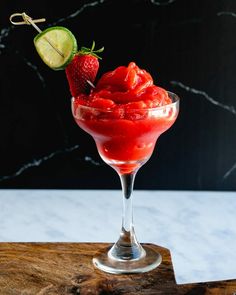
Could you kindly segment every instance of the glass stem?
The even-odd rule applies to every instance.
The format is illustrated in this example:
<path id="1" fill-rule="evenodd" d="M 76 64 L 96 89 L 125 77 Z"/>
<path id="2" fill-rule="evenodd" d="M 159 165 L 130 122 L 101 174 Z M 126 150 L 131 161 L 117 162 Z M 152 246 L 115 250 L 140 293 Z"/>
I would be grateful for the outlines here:
<path id="1" fill-rule="evenodd" d="M 133 173 L 131 174 L 126 174 L 120 175 L 121 182 L 123 195 L 123 207 L 122 226 L 122 231 L 124 231 L 128 233 L 130 233 L 130 237 L 131 237 L 133 232 L 134 232 L 133 221 L 133 208 L 132 203 L 133 199 L 132 197 L 135 174 Z"/>
<path id="2" fill-rule="evenodd" d="M 133 215 L 132 196 L 134 181 L 136 175 L 136 171 L 132 173 L 124 174 L 120 174 L 123 196 L 123 207 L 122 226 L 119 239 L 110 250 L 108 256 L 114 259 L 124 260 L 128 260 L 139 259 L 145 255 L 145 251 L 144 250 L 137 240 L 134 229 L 133 220 Z"/>

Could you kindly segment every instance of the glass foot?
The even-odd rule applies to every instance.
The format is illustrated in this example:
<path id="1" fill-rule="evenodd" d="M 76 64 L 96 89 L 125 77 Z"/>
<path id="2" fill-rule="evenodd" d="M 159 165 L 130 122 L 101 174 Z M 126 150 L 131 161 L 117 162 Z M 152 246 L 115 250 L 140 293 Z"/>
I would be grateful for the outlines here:
<path id="1" fill-rule="evenodd" d="M 141 273 L 147 272 L 152 270 L 159 266 L 162 260 L 162 258 L 160 254 L 152 248 L 145 245 L 146 246 L 142 246 L 144 250 L 144 254 L 142 258 L 138 259 L 124 260 L 122 261 L 121 259 L 117 260 L 110 257 L 109 257 L 108 253 L 109 249 L 105 248 L 103 251 L 98 253 L 93 259 L 93 263 L 95 267 L 105 272 L 115 274 Z"/>

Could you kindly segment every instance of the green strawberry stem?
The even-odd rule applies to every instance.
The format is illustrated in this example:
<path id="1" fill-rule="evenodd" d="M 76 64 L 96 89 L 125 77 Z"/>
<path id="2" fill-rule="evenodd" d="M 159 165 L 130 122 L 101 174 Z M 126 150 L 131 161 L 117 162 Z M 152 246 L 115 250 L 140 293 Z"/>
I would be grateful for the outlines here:
<path id="1" fill-rule="evenodd" d="M 84 47 L 80 47 L 82 48 L 78 51 L 78 54 L 86 55 L 89 54 L 98 58 L 99 59 L 103 59 L 98 55 L 96 54 L 99 53 L 100 53 L 104 51 L 104 47 L 101 48 L 97 50 L 93 50 L 95 49 L 95 41 L 93 41 L 92 46 L 91 48 Z"/>

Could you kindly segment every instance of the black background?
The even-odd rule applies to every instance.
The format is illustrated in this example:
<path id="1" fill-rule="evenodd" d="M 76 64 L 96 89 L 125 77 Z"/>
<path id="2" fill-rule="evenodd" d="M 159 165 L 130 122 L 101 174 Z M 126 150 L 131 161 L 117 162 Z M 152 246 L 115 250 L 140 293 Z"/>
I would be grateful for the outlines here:
<path id="1" fill-rule="evenodd" d="M 135 185 L 136 189 L 195 190 L 236 190 L 236 131 L 236 94 L 236 0 L 185 0 L 101 1 L 1 1 L 0 5 L 0 89 L 0 188 L 112 189 L 120 188 L 119 178 L 114 170 L 102 162 L 97 152 L 93 139 L 78 127 L 72 118 L 70 106 L 70 95 L 64 71 L 54 71 L 45 66 L 34 49 L 33 39 L 37 32 L 30 26 L 12 26 L 9 22 L 9 16 L 15 12 L 25 12 L 34 18 L 46 17 L 47 22 L 39 25 L 42 30 L 52 25 L 61 25 L 71 30 L 77 38 L 79 46 L 90 46 L 94 39 L 98 48 L 105 46 L 98 76 L 120 65 L 126 65 L 131 61 L 150 72 L 156 84 L 178 94 L 181 100 L 179 117 L 173 127 L 160 137 L 150 160 L 138 172 Z"/>

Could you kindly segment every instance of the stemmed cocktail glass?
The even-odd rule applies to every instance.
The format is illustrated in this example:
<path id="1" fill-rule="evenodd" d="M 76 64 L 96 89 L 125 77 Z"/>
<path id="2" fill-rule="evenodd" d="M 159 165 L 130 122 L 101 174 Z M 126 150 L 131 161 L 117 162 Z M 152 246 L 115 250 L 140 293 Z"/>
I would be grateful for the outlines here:
<path id="1" fill-rule="evenodd" d="M 98 151 L 102 159 L 109 165 L 116 170 L 121 180 L 121 184 L 123 193 L 123 211 L 121 232 L 118 240 L 115 244 L 99 253 L 93 258 L 93 262 L 96 267 L 101 270 L 110 273 L 118 274 L 125 273 L 140 273 L 149 271 L 158 266 L 161 262 L 161 255 L 148 245 L 144 246 L 139 243 L 136 237 L 134 229 L 132 213 L 132 193 L 135 176 L 140 167 L 149 160 L 152 154 L 158 137 L 172 126 L 176 119 L 179 111 L 179 98 L 175 93 L 167 92 L 173 103 L 158 107 L 146 109 L 136 109 L 120 107 L 113 110 L 90 107 L 79 104 L 72 97 L 72 112 L 75 120 L 79 127 L 92 136 L 95 141 Z"/>
<path id="2" fill-rule="evenodd" d="M 55 70 L 65 69 L 72 96 L 78 96 L 72 99 L 72 112 L 75 120 L 80 127 L 94 138 L 100 156 L 105 162 L 116 170 L 121 180 L 123 195 L 123 210 L 122 225 L 119 240 L 109 249 L 105 249 L 93 258 L 93 262 L 96 267 L 106 272 L 118 274 L 123 273 L 138 273 L 150 271 L 161 263 L 161 255 L 150 247 L 141 245 L 137 240 L 134 230 L 132 212 L 132 193 L 135 176 L 140 167 L 151 157 L 158 137 L 172 126 L 178 116 L 179 108 L 179 99 L 177 95 L 154 85 L 151 75 L 137 66 L 134 62 L 130 62 L 127 68 L 122 66 L 118 67 L 113 71 L 105 73 L 98 82 L 96 88 L 93 84 L 99 65 L 97 53 L 103 52 L 103 48 L 94 51 L 94 41 L 91 49 L 83 47 L 78 51 L 76 40 L 74 36 L 67 28 L 58 26 L 49 28 L 42 32 L 35 23 L 45 21 L 45 18 L 34 20 L 24 13 L 15 13 L 10 16 L 11 23 L 15 25 L 30 24 L 40 33 L 34 39 L 35 46 L 43 61 L 51 68 Z M 86 96 L 87 84 L 97 90 L 90 96 Z M 102 108 L 97 107 L 96 99 L 102 99 Z M 22 17 L 24 21 L 14 21 L 15 17 Z M 96 103 L 91 107 L 88 98 Z M 147 109 L 147 105 L 156 107 Z M 114 107 L 107 107 L 111 102 Z"/>

